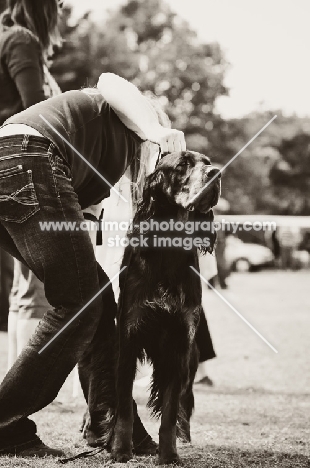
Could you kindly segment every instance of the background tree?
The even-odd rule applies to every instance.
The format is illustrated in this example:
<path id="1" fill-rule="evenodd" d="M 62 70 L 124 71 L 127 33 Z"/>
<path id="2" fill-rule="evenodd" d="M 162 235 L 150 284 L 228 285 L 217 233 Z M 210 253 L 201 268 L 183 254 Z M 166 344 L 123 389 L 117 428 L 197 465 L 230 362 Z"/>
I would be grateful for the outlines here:
<path id="1" fill-rule="evenodd" d="M 92 63 L 94 51 L 92 45 L 92 30 L 93 24 L 89 17 L 89 12 L 80 18 L 78 22 L 72 24 L 72 11 L 71 7 L 65 7 L 63 10 L 60 23 L 60 31 L 63 39 L 63 43 L 61 49 L 55 51 L 54 60 L 51 71 L 63 91 L 74 89 L 79 89 L 84 86 L 87 86 L 92 77 Z"/>
<path id="2" fill-rule="evenodd" d="M 309 190 L 309 150 L 310 120 L 293 116 L 285 118 L 281 112 L 254 112 L 239 119 L 226 120 L 214 111 L 217 97 L 228 94 L 223 82 L 227 65 L 219 44 L 214 43 L 208 44 L 201 42 L 187 23 L 171 11 L 170 7 L 162 0 L 129 0 L 125 5 L 112 12 L 103 20 L 97 21 L 87 14 L 73 25 L 70 8 L 65 8 L 62 20 L 62 33 L 65 40 L 63 49 L 58 53 L 52 70 L 63 90 L 78 89 L 83 86 L 93 86 L 102 72 L 114 72 L 135 83 L 141 90 L 155 94 L 160 100 L 171 118 L 173 126 L 185 131 L 188 148 L 209 154 L 214 162 L 224 165 L 277 113 L 277 118 L 223 173 L 223 195 L 230 203 L 232 213 L 310 214 L 310 208 L 307 194 Z"/>
<path id="3" fill-rule="evenodd" d="M 272 167 L 270 173 L 270 179 L 272 183 L 272 187 L 269 195 L 272 199 L 274 205 L 273 209 L 279 211 L 280 209 L 283 214 L 289 214 L 310 215 L 310 201 L 309 197 L 310 189 L 310 134 L 302 132 L 297 134 L 293 137 L 289 139 L 283 139 L 278 147 L 281 157 Z M 275 202 L 278 202 L 277 206 Z"/>
<path id="4" fill-rule="evenodd" d="M 161 0 L 130 0 L 127 4 L 109 15 L 103 24 L 95 23 L 87 17 L 74 28 L 68 26 L 68 16 L 64 15 L 62 31 L 66 41 L 65 46 L 54 66 L 53 71 L 64 90 L 77 86 L 77 77 L 86 84 L 94 85 L 102 70 L 116 73 L 135 83 L 140 89 L 151 92 L 160 98 L 174 125 L 185 131 L 187 135 L 199 135 L 199 140 L 206 149 L 208 135 L 213 128 L 215 98 L 227 92 L 223 84 L 226 63 L 218 44 L 203 44 L 199 42 L 196 33 Z M 70 72 L 62 70 L 70 64 Z M 84 62 L 82 74 L 79 65 Z M 217 126 L 223 121 L 219 120 Z"/>

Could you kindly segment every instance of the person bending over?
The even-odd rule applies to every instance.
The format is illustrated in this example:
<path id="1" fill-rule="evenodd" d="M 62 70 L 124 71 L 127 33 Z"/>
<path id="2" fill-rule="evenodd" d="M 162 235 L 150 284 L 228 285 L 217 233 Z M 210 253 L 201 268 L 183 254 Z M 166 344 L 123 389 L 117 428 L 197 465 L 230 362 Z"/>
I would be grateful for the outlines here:
<path id="1" fill-rule="evenodd" d="M 36 425 L 28 416 L 40 410 L 53 401 L 67 376 L 78 362 L 83 363 L 89 349 L 95 354 L 101 351 L 91 344 L 97 337 L 96 333 L 107 315 L 113 315 L 116 306 L 112 289 L 106 274 L 97 264 L 89 233 L 82 229 L 67 231 L 48 228 L 49 223 L 73 222 L 78 228 L 84 219 L 82 209 L 98 203 L 108 196 L 112 187 L 119 179 L 131 162 L 138 157 L 140 148 L 144 141 L 151 141 L 161 146 L 162 153 L 186 150 L 184 134 L 177 130 L 162 127 L 152 106 L 134 85 L 114 74 L 105 73 L 100 76 L 97 88 L 92 90 L 70 91 L 37 104 L 10 118 L 0 130 L 0 246 L 32 270 L 44 284 L 45 294 L 51 307 L 40 322 L 32 338 L 4 379 L 0 387 L 0 453 L 33 454 L 63 454 L 45 446 L 38 436 Z M 88 392 L 97 386 L 90 377 Z"/>

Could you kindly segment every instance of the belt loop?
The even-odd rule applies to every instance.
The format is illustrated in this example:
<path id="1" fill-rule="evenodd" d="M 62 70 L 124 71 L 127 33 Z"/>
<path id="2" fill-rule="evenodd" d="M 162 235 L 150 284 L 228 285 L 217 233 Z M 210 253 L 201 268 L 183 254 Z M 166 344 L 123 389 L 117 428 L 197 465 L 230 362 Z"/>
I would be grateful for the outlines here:
<path id="1" fill-rule="evenodd" d="M 29 135 L 27 134 L 25 134 L 23 138 L 22 144 L 21 147 L 21 151 L 25 152 L 25 150 L 26 152 L 28 147 L 29 141 Z"/>

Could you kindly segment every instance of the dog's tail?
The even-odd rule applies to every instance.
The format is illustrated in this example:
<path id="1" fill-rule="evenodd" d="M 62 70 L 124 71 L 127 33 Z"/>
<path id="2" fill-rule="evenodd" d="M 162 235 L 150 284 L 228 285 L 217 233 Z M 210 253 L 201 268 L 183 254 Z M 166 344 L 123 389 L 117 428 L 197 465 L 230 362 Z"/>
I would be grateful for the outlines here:
<path id="1" fill-rule="evenodd" d="M 193 395 L 191 391 L 189 393 L 181 396 L 180 404 L 178 409 L 177 420 L 177 437 L 184 442 L 190 442 L 191 439 L 190 434 L 190 427 L 189 423 L 192 412 L 194 408 L 194 399 Z M 157 419 L 161 417 L 162 412 L 163 398 L 163 393 L 156 386 L 153 381 L 151 389 L 151 394 L 147 405 L 151 412 L 152 417 Z"/>

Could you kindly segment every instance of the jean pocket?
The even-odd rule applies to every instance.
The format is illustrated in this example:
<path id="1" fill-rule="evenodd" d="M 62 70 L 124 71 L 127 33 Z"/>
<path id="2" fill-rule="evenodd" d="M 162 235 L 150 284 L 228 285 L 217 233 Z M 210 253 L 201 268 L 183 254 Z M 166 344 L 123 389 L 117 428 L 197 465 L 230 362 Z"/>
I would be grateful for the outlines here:
<path id="1" fill-rule="evenodd" d="M 23 171 L 22 165 L 11 167 L 0 171 L 0 220 L 19 223 L 22 223 L 39 210 L 39 205 L 32 178 L 32 170 Z"/>

